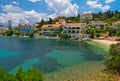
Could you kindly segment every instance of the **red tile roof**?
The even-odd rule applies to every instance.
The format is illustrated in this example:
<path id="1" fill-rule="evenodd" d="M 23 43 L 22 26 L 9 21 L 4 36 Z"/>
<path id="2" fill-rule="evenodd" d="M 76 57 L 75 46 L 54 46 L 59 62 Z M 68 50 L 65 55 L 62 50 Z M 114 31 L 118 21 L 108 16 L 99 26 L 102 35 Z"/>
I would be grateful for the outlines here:
<path id="1" fill-rule="evenodd" d="M 63 25 L 65 26 L 80 26 L 80 23 L 67 23 L 65 24 Z"/>
<path id="2" fill-rule="evenodd" d="M 87 23 L 67 23 L 62 26 L 72 26 L 70 27 L 79 26 L 84 26 L 85 28 L 86 24 Z"/>
<path id="3" fill-rule="evenodd" d="M 20 23 L 19 24 L 20 27 L 25 26 L 33 26 L 33 25 L 29 23 L 27 24 L 22 22 Z"/>
<path id="4" fill-rule="evenodd" d="M 46 24 L 41 27 L 43 28 L 48 28 L 50 27 L 54 28 L 58 28 L 62 25 L 60 24 Z"/>

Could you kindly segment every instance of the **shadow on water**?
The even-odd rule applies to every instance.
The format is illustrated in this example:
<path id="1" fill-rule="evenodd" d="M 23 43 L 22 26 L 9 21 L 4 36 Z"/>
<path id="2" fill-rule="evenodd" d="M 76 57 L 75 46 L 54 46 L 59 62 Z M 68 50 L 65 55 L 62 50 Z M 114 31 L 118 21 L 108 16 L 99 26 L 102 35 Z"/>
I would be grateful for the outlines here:
<path id="1" fill-rule="evenodd" d="M 86 49 L 82 50 L 81 51 L 85 54 L 82 55 L 84 59 L 91 61 L 99 61 L 104 60 L 104 56 L 103 55 L 105 54 L 105 50 L 102 48 L 97 47 L 97 45 L 93 46 L 90 46 L 88 43 L 84 42 L 82 44 L 80 44 L 83 46 L 81 47 Z M 101 49 L 99 50 L 96 49 Z M 84 45 L 82 45 L 83 44 L 84 43 Z M 93 47 L 95 48 L 92 48 Z"/>

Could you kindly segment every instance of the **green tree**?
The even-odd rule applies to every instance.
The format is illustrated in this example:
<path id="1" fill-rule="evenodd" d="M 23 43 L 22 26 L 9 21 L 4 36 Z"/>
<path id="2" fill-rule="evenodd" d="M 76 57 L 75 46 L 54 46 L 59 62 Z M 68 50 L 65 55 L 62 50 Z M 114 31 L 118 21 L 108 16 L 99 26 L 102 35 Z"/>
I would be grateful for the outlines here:
<path id="1" fill-rule="evenodd" d="M 23 69 L 20 67 L 19 66 L 17 73 L 15 74 L 15 78 L 19 81 L 23 81 L 23 75 L 24 77 Z"/>
<path id="2" fill-rule="evenodd" d="M 46 22 L 45 23 L 44 19 L 40 19 L 42 20 L 39 22 L 37 22 L 37 25 L 36 27 L 39 31 L 39 27 L 40 29 Z"/>
<path id="3" fill-rule="evenodd" d="M 117 30 L 116 35 L 116 36 L 120 36 L 120 30 Z"/>
<path id="4" fill-rule="evenodd" d="M 53 32 L 50 32 L 50 36 L 57 36 L 57 33 Z"/>
<path id="5" fill-rule="evenodd" d="M 15 78 L 11 77 L 13 76 L 11 75 L 7 72 L 5 72 L 3 68 L 0 68 L 0 81 L 16 81 Z"/>
<path id="6" fill-rule="evenodd" d="M 120 39 L 120 30 L 117 30 L 116 35 L 116 40 L 119 41 Z"/>
<path id="7" fill-rule="evenodd" d="M 52 24 L 53 22 L 52 18 L 49 18 L 48 24 Z"/>
<path id="8" fill-rule="evenodd" d="M 96 33 L 96 29 L 93 27 L 89 28 L 87 28 L 86 31 L 86 33 L 90 35 L 90 38 L 94 38 L 94 37 Z"/>
<path id="9" fill-rule="evenodd" d="M 19 36 L 20 35 L 20 31 L 16 30 L 15 29 L 14 34 Z"/>
<path id="10" fill-rule="evenodd" d="M 44 80 L 43 73 L 37 69 L 33 68 L 29 70 L 25 73 L 24 77 L 24 81 L 43 81 Z"/>
<path id="11" fill-rule="evenodd" d="M 96 37 L 100 38 L 98 37 L 100 37 L 100 33 L 95 33 Z"/>
<path id="12" fill-rule="evenodd" d="M 61 27 L 59 27 L 58 32 L 59 35 L 63 30 L 63 28 Z"/>
<path id="13" fill-rule="evenodd" d="M 111 73 L 116 74 L 120 74 L 120 43 L 116 43 L 118 44 L 112 44 L 110 47 L 107 59 L 106 60 L 104 63 L 106 67 L 106 69 L 105 70 L 110 72 Z"/>
<path id="14" fill-rule="evenodd" d="M 8 30 L 4 33 L 8 36 L 14 35 L 12 34 L 14 33 L 13 30 Z"/>
<path id="15" fill-rule="evenodd" d="M 44 79 L 43 74 L 40 70 L 33 68 L 25 72 L 23 70 L 21 67 L 19 67 L 17 72 L 14 74 L 10 74 L 7 72 L 3 70 L 5 69 L 1 68 L 0 69 L 0 81 L 43 81 Z"/>
<path id="16" fill-rule="evenodd" d="M 107 29 L 109 33 L 109 36 L 115 36 L 116 32 L 117 31 L 113 28 L 108 27 L 110 28 Z"/>
<path id="17" fill-rule="evenodd" d="M 66 34 L 59 34 L 59 37 L 63 39 L 67 39 L 71 37 L 70 36 Z"/>
<path id="18" fill-rule="evenodd" d="M 32 38 L 34 35 L 34 31 L 32 31 L 27 34 Z"/>

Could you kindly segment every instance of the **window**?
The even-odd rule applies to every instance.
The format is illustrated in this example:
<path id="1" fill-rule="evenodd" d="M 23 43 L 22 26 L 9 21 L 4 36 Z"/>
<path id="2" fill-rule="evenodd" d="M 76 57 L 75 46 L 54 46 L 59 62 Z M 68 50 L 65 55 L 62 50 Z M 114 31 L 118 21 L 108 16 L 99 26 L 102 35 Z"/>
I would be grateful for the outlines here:
<path id="1" fill-rule="evenodd" d="M 76 32 L 79 33 L 79 31 Z"/>
<path id="2" fill-rule="evenodd" d="M 68 31 L 68 33 L 71 33 L 71 31 Z"/>
<path id="3" fill-rule="evenodd" d="M 68 28 L 71 29 L 71 27 Z"/>
<path id="4" fill-rule="evenodd" d="M 75 27 L 71 28 L 74 29 L 75 29 Z"/>
<path id="5" fill-rule="evenodd" d="M 73 33 L 75 33 L 74 29 L 72 32 Z"/>
<path id="6" fill-rule="evenodd" d="M 78 29 L 80 29 L 80 27 L 75 28 Z"/>

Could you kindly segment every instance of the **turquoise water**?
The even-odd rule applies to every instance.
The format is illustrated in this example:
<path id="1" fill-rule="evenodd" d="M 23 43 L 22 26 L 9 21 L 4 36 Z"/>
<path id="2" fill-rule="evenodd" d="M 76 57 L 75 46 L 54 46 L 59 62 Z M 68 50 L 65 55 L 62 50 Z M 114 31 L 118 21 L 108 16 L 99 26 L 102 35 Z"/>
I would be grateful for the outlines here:
<path id="1" fill-rule="evenodd" d="M 1 48 L 0 49 L 0 53 L 1 51 L 0 58 L 5 58 L 9 57 L 16 56 L 20 54 L 20 52 L 15 52 Z"/>
<path id="2" fill-rule="evenodd" d="M 65 66 L 67 66 L 77 64 L 82 63 L 86 61 L 82 56 L 82 53 L 81 53 L 77 51 L 73 51 L 69 50 L 65 51 L 58 50 L 54 50 L 47 55 L 47 56 L 52 58 L 57 59 L 58 64 L 59 64 L 64 67 Z M 74 55 L 73 56 L 73 54 L 74 54 Z"/>
<path id="3" fill-rule="evenodd" d="M 89 41 L 81 41 L 63 40 L 49 40 L 41 39 L 19 38 L 18 38 L 0 37 L 0 66 L 6 68 L 4 69 L 8 71 L 11 73 L 15 73 L 17 69 L 17 68 L 21 66 L 23 69 L 25 71 L 33 67 L 37 68 L 41 70 L 46 73 L 54 72 L 65 67 L 68 67 L 76 64 L 80 64 L 89 62 L 93 62 L 100 61 L 104 60 L 104 54 L 107 53 L 108 49 L 108 47 L 100 45 L 100 44 Z"/>

